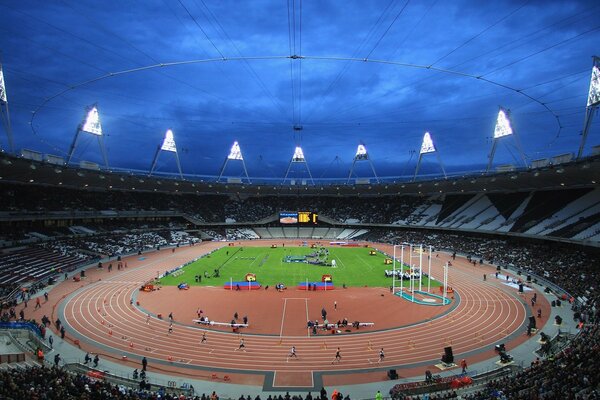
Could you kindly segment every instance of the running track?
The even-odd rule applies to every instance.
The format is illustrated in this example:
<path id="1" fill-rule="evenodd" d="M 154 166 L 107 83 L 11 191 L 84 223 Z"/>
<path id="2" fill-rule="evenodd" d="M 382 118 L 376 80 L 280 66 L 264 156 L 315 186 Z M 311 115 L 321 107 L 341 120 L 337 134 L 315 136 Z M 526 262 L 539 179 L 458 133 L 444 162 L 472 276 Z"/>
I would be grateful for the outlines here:
<path id="1" fill-rule="evenodd" d="M 484 355 L 497 343 L 522 332 L 528 312 L 523 300 L 514 289 L 505 288 L 492 278 L 482 283 L 481 274 L 474 274 L 457 260 L 451 271 L 451 284 L 457 294 L 457 306 L 439 318 L 409 326 L 368 333 L 309 337 L 285 337 L 244 334 L 247 351 L 236 351 L 240 337 L 231 333 L 210 331 L 208 344 L 200 344 L 202 329 L 193 326 L 175 325 L 176 335 L 167 336 L 168 321 L 151 318 L 150 325 L 146 324 L 146 313 L 130 303 L 142 283 L 156 277 L 156 265 L 177 266 L 178 262 L 170 252 L 162 252 L 160 258 L 143 265 L 115 273 L 110 278 L 89 283 L 67 296 L 60 304 L 58 314 L 67 327 L 67 334 L 79 340 L 84 348 L 89 345 L 120 358 L 122 354 L 136 360 L 146 355 L 151 366 L 159 366 L 162 373 L 194 375 L 200 370 L 225 372 L 262 374 L 275 372 L 281 376 L 298 374 L 297 386 L 312 386 L 311 382 L 305 383 L 306 371 L 324 374 L 343 371 L 350 374 L 397 368 L 403 377 L 403 370 L 418 369 L 420 376 L 425 367 L 438 363 L 444 347 L 452 346 L 456 359 L 467 353 L 472 357 L 491 358 Z M 209 252 L 211 245 L 178 249 L 177 258 L 188 255 L 190 260 L 201 252 Z M 293 343 L 296 347 L 299 358 L 288 361 L 286 356 Z M 432 276 L 441 276 L 441 263 L 433 259 Z M 339 364 L 331 364 L 337 347 L 341 348 L 343 359 Z M 378 363 L 378 352 L 381 347 L 385 348 L 385 361 Z M 398 298 L 399 308 L 404 300 Z"/>

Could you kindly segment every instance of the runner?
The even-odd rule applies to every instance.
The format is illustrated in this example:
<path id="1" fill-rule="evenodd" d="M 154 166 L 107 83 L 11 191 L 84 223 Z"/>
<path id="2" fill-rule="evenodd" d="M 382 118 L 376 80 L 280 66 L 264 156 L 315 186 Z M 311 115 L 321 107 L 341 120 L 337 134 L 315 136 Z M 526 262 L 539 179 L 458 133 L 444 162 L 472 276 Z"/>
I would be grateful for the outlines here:
<path id="1" fill-rule="evenodd" d="M 235 351 L 242 350 L 245 352 L 246 352 L 244 341 L 243 337 L 241 340 L 240 338 L 240 343 L 238 348 L 236 349 L 235 350 Z"/>
<path id="2" fill-rule="evenodd" d="M 286 362 L 288 362 L 291 357 L 298 358 L 296 353 L 296 349 L 295 346 L 292 346 L 290 350 L 290 352 L 287 357 Z"/>
<path id="3" fill-rule="evenodd" d="M 385 356 L 384 351 L 384 350 L 382 347 L 379 353 L 379 358 L 378 363 L 382 363 L 380 362 L 384 361 Z"/>
<path id="4" fill-rule="evenodd" d="M 340 363 L 342 358 L 341 355 L 339 346 L 336 351 L 335 357 L 331 364 L 334 364 L 336 362 Z"/>
<path id="5" fill-rule="evenodd" d="M 201 344 L 204 343 L 208 342 L 207 341 L 206 334 L 206 332 L 203 332 L 202 338 L 201 340 Z"/>

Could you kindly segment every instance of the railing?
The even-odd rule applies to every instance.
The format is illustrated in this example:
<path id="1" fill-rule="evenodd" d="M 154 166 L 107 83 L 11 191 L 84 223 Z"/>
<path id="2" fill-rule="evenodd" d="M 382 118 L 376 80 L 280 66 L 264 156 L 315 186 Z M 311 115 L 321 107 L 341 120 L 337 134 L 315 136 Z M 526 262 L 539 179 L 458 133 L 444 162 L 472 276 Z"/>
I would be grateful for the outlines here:
<path id="1" fill-rule="evenodd" d="M 0 322 L 0 329 L 13 330 L 27 330 L 31 332 L 41 338 L 41 333 L 39 328 L 35 324 L 28 322 Z"/>
<path id="2" fill-rule="evenodd" d="M 64 368 L 71 372 L 86 375 L 96 379 L 102 379 L 112 384 L 125 386 L 134 389 L 138 389 L 140 380 L 133 378 L 132 374 L 124 374 L 112 373 L 108 371 L 97 368 L 93 368 L 81 363 L 80 360 L 67 359 L 65 360 Z M 149 390 L 157 392 L 162 389 L 169 393 L 183 394 L 190 397 L 194 394 L 194 390 L 192 386 L 184 383 L 183 386 L 178 386 L 176 381 L 156 378 L 149 379 L 147 377 L 146 381 L 149 386 Z"/>

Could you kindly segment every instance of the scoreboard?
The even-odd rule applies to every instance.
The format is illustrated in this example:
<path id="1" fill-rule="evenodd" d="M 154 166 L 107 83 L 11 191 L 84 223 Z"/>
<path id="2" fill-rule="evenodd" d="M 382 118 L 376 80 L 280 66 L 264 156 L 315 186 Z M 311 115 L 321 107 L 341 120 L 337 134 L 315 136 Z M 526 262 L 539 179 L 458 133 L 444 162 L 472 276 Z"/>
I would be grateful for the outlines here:
<path id="1" fill-rule="evenodd" d="M 308 211 L 295 211 L 291 212 L 287 211 L 282 211 L 279 215 L 280 223 L 287 225 L 294 224 L 303 225 L 307 225 L 309 224 L 314 225 L 318 224 L 318 214 Z"/>

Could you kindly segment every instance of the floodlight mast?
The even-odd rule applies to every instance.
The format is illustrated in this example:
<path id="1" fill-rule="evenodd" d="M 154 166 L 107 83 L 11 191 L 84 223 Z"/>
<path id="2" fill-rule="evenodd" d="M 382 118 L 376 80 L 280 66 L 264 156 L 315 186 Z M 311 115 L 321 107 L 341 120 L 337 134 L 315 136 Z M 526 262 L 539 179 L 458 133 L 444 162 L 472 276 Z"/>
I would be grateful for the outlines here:
<path id="1" fill-rule="evenodd" d="M 302 148 L 299 145 L 295 147 L 294 153 L 290 161 L 284 178 L 283 183 L 285 183 L 288 177 L 290 171 L 293 164 L 304 164 L 308 173 L 310 180 L 312 185 L 314 185 L 314 181 L 307 162 L 304 156 Z"/>
<path id="2" fill-rule="evenodd" d="M 592 123 L 594 115 L 600 104 L 600 57 L 596 56 L 593 56 L 593 64 L 588 97 L 585 117 L 581 140 L 577 156 L 577 160 L 582 157 L 585 145 Z"/>
<path id="3" fill-rule="evenodd" d="M 153 175 L 160 153 L 164 151 L 169 153 L 173 153 L 175 157 L 180 177 L 183 181 L 183 176 L 179 158 L 173 132 L 171 129 L 168 129 L 165 134 L 162 144 L 158 146 L 149 171 L 149 176 Z"/>
<path id="4" fill-rule="evenodd" d="M 4 79 L 3 71 L 1 61 L 0 64 L 0 115 L 2 119 L 2 123 L 4 127 L 7 137 L 10 152 L 14 154 L 14 147 L 12 127 L 11 125 L 8 101 Z"/>
<path id="5" fill-rule="evenodd" d="M 491 168 L 497 147 L 498 140 L 512 135 L 522 160 L 525 167 L 527 167 L 527 162 L 516 133 L 513 128 L 509 110 L 502 107 L 499 107 L 493 138 L 492 148 L 488 156 L 489 161 L 485 173 L 487 174 Z"/>
<path id="6" fill-rule="evenodd" d="M 360 143 L 357 148 L 349 174 L 347 184 L 349 184 L 357 161 L 368 161 L 376 181 L 378 183 L 380 182 L 378 177 L 375 171 L 374 166 L 367 151 L 366 146 L 362 143 Z"/>
<path id="7" fill-rule="evenodd" d="M 244 159 L 242 154 L 240 145 L 239 145 L 238 141 L 234 141 L 229 154 L 225 159 L 224 163 L 221 169 L 217 182 L 219 182 L 225 170 L 227 165 L 230 160 L 235 161 L 241 161 L 243 168 L 244 173 L 248 182 L 251 183 L 246 167 Z"/>
<path id="8" fill-rule="evenodd" d="M 423 138 L 418 160 L 413 178 L 413 182 L 416 180 L 420 167 L 421 162 L 424 154 L 435 153 L 437 157 L 438 161 L 443 173 L 445 180 L 447 177 L 447 175 L 439 153 L 434 144 L 430 133 L 425 131 Z"/>
<path id="9" fill-rule="evenodd" d="M 104 137 L 101 124 L 97 103 L 87 107 L 84 119 L 77 129 L 72 143 L 69 150 L 66 163 L 68 165 L 72 159 L 80 134 L 87 134 L 96 136 L 102 156 L 103 157 L 106 169 L 109 169 L 108 160 L 103 138 Z"/>

